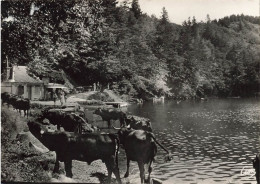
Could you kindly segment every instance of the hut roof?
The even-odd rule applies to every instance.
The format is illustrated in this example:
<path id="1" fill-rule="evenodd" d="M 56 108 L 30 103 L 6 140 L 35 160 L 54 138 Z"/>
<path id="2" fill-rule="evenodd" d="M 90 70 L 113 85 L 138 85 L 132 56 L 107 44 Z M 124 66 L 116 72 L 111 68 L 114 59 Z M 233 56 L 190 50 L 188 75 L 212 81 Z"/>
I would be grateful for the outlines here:
<path id="1" fill-rule="evenodd" d="M 14 66 L 14 78 L 15 82 L 33 83 L 44 83 L 39 79 L 37 79 L 32 77 L 28 75 L 27 71 L 27 67 L 25 66 Z"/>

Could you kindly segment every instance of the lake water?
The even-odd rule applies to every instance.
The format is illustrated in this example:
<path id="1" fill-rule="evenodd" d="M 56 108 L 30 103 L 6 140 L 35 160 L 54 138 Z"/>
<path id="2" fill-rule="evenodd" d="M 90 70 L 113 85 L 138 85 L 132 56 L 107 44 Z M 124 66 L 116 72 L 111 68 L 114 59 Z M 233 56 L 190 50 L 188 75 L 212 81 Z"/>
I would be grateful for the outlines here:
<path id="1" fill-rule="evenodd" d="M 173 153 L 174 159 L 170 162 L 164 163 L 163 159 L 164 151 L 158 147 L 157 157 L 153 167 L 152 177 L 158 178 L 166 183 L 179 184 L 223 183 L 232 184 L 254 184 L 256 183 L 252 165 L 252 160 L 260 150 L 260 100 L 254 98 L 250 99 L 213 99 L 203 102 L 184 101 L 178 104 L 174 101 L 167 101 L 163 104 L 155 104 L 147 102 L 142 105 L 129 105 L 128 112 L 134 115 L 146 117 L 151 119 L 153 128 L 157 139 Z M 139 177 L 138 167 L 136 162 L 132 162 L 130 166 L 131 174 Z M 125 170 L 126 165 L 122 159 L 119 167 Z"/>

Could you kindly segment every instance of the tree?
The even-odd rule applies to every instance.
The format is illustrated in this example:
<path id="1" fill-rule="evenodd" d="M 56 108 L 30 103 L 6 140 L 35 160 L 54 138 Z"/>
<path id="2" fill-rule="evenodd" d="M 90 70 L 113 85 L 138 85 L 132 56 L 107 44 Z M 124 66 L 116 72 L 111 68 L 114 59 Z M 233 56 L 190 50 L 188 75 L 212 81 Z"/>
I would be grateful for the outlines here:
<path id="1" fill-rule="evenodd" d="M 2 33 L 1 40 L 1 57 L 2 65 L 1 70 L 3 73 L 3 66 L 5 68 L 7 57 L 12 64 L 24 64 L 28 63 L 30 56 L 27 50 L 30 45 L 27 39 L 27 31 L 30 27 L 27 22 L 30 20 L 29 12 L 30 14 L 31 1 L 2 1 L 1 4 L 2 5 L 1 10 L 1 18 L 2 22 L 1 27 L 1 35 Z"/>
<path id="2" fill-rule="evenodd" d="M 169 23 L 168 13 L 165 7 L 163 7 L 162 12 L 161 22 L 164 23 Z"/>
<path id="3" fill-rule="evenodd" d="M 140 97 L 144 94 L 150 96 L 161 93 L 155 81 L 162 76 L 167 76 L 167 83 L 172 89 L 176 96 L 181 96 L 189 98 L 196 96 L 211 95 L 211 94 L 224 96 L 245 94 L 245 89 L 250 89 L 251 93 L 259 91 L 259 43 L 258 22 L 260 17 L 238 16 L 233 15 L 219 20 L 211 21 L 208 14 L 206 21 L 198 23 L 195 17 L 186 19 L 181 26 L 170 22 L 166 8 L 162 8 L 162 13 L 160 19 L 143 14 L 137 0 L 133 0 L 130 4 L 124 1 L 123 5 L 117 6 L 117 0 L 86 0 L 80 1 L 74 0 L 62 2 L 58 0 L 51 1 L 37 0 L 30 0 L 26 1 L 3 1 L 1 14 L 2 25 L 1 36 L 2 46 L 2 72 L 8 58 L 11 64 L 27 65 L 31 75 L 41 77 L 47 75 L 60 82 L 66 77 L 73 81 L 75 85 L 89 85 L 98 82 L 104 86 L 113 82 L 119 91 Z"/>
<path id="4" fill-rule="evenodd" d="M 134 14 L 135 18 L 138 19 L 142 14 L 138 0 L 133 0 L 131 5 L 131 9 L 130 9 Z"/>

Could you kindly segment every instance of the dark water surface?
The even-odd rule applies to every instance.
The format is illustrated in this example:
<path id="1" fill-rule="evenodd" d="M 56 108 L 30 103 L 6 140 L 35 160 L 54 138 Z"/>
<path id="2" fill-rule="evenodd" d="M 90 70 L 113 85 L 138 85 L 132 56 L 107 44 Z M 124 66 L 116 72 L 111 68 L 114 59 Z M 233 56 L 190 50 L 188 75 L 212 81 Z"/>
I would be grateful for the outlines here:
<path id="1" fill-rule="evenodd" d="M 252 173 L 253 168 L 251 161 L 260 150 L 260 100 L 254 98 L 250 99 L 211 99 L 205 102 L 200 102 L 184 101 L 179 104 L 174 101 L 167 101 L 163 104 L 155 104 L 147 102 L 142 105 L 130 105 L 127 110 L 134 115 L 146 117 L 151 119 L 153 128 L 157 139 L 173 153 L 174 157 L 173 161 L 166 163 L 163 160 L 164 151 L 158 148 L 157 157 L 153 167 L 152 176 L 162 180 L 166 183 L 178 184 L 213 183 L 255 184 L 255 177 Z M 139 177 L 139 173 L 137 163 L 131 163 L 130 173 Z M 122 160 L 119 166 L 124 168 L 126 164 Z"/>

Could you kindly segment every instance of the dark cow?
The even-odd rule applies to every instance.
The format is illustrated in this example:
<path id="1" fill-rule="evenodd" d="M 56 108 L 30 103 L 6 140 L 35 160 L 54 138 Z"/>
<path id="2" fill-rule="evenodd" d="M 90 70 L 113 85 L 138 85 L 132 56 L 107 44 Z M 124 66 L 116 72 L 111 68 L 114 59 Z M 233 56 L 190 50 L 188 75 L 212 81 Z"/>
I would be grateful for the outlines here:
<path id="1" fill-rule="evenodd" d="M 97 128 L 87 123 L 83 118 L 78 115 L 74 113 L 67 113 L 61 110 L 50 109 L 52 110 L 45 110 L 43 111 L 41 116 L 40 116 L 39 120 L 48 119 L 52 125 L 57 125 L 57 129 L 60 130 L 61 127 L 63 127 L 65 131 L 81 133 L 84 132 L 92 132 L 97 131 Z"/>
<path id="2" fill-rule="evenodd" d="M 17 99 L 13 101 L 13 104 L 12 104 L 15 109 L 19 110 L 20 116 L 21 114 L 22 109 L 24 112 L 24 116 L 28 115 L 27 116 L 27 118 L 28 118 L 30 107 L 30 101 L 29 99 L 15 98 Z"/>
<path id="3" fill-rule="evenodd" d="M 142 117 L 132 115 L 128 115 L 124 121 L 125 121 L 126 126 L 130 126 L 129 127 L 134 129 L 137 130 L 143 130 L 147 131 L 152 132 L 152 127 L 150 119 Z"/>
<path id="4" fill-rule="evenodd" d="M 155 156 L 157 152 L 157 148 L 156 143 L 164 150 L 169 154 L 165 157 L 165 161 L 170 161 L 172 158 L 172 156 L 167 149 L 162 146 L 156 139 L 153 134 L 153 133 L 147 131 L 141 130 L 136 130 L 125 128 L 121 128 L 118 132 L 120 142 L 123 146 L 125 150 L 127 159 L 127 170 L 124 176 L 124 177 L 128 177 L 129 175 L 129 168 L 130 160 L 133 161 L 137 161 L 138 163 L 139 169 L 140 171 L 141 183 L 144 183 L 145 179 L 145 175 L 144 164 L 148 164 L 148 179 L 146 180 L 150 181 L 150 175 L 152 171 L 152 167 L 151 166 Z"/>
<path id="5" fill-rule="evenodd" d="M 8 103 L 11 96 L 11 94 L 7 92 L 3 92 L 5 93 L 1 93 L 1 96 L 2 104 L 7 103 Z"/>
<path id="6" fill-rule="evenodd" d="M 16 101 L 20 98 L 16 95 L 12 94 L 11 93 L 7 102 L 8 106 L 9 109 L 9 105 L 12 105 L 15 110 L 15 105 Z"/>
<path id="7" fill-rule="evenodd" d="M 116 175 L 117 182 L 121 184 L 121 182 L 118 165 L 118 158 L 119 140 L 115 134 L 101 134 L 95 133 L 81 134 L 69 132 L 64 132 L 58 131 L 52 132 L 48 132 L 46 127 L 41 124 L 42 123 L 29 121 L 28 126 L 31 133 L 44 145 L 51 151 L 56 151 L 56 160 L 54 170 L 53 172 L 58 172 L 59 168 L 59 161 L 64 162 L 66 174 L 67 177 L 72 177 L 72 160 L 77 160 L 86 162 L 90 165 L 93 161 L 101 159 L 105 164 L 107 168 L 108 172 L 108 180 L 110 184 L 112 172 Z"/>
<path id="8" fill-rule="evenodd" d="M 30 101 L 29 99 L 25 99 L 16 95 L 8 93 L 9 92 L 5 92 L 1 94 L 2 104 L 5 103 L 9 104 L 8 105 L 8 109 L 10 104 L 11 105 L 12 105 L 14 109 L 16 109 L 18 112 L 19 110 L 20 116 L 21 114 L 22 109 L 24 112 L 24 116 L 28 115 L 27 116 L 27 118 L 28 118 L 30 107 Z"/>
<path id="9" fill-rule="evenodd" d="M 256 155 L 255 159 L 253 161 L 253 166 L 255 170 L 256 174 L 255 173 L 257 184 L 260 184 L 260 154 L 259 154 L 257 155 Z"/>
<path id="10" fill-rule="evenodd" d="M 120 122 L 120 125 L 123 126 L 124 124 L 124 120 L 126 117 L 126 113 L 122 112 L 121 110 L 115 109 L 103 109 L 99 108 L 94 111 L 94 114 L 96 114 L 100 116 L 101 116 L 103 121 L 107 121 L 108 122 L 108 126 L 110 129 L 111 125 L 111 122 L 109 121 L 114 120 L 118 120 L 119 118 Z"/>

